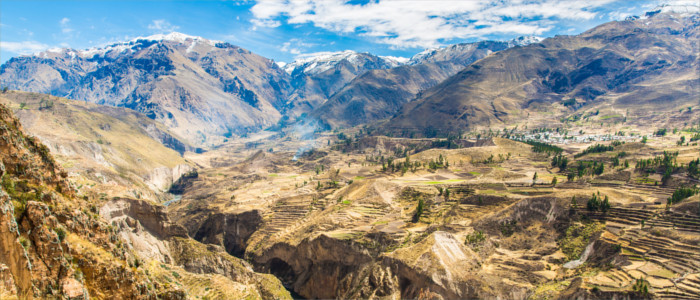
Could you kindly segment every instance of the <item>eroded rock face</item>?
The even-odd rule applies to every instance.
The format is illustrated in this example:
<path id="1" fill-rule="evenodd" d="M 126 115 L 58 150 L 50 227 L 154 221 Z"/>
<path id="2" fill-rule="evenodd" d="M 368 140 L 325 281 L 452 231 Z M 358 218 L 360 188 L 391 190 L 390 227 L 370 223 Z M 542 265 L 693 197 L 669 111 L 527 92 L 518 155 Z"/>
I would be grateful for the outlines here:
<path id="1" fill-rule="evenodd" d="M 171 263 L 172 261 L 167 240 L 172 237 L 187 237 L 187 233 L 182 226 L 172 223 L 169 219 L 163 207 L 151 204 L 143 200 L 139 200 L 123 198 L 117 198 L 106 203 L 100 209 L 100 215 L 112 225 L 129 247 L 135 251 L 139 257 L 147 259 L 155 259 L 163 263 Z"/>
<path id="2" fill-rule="evenodd" d="M 340 240 L 328 237 L 324 235 L 320 235 L 315 238 L 306 240 L 298 245 L 277 244 L 268 249 L 261 255 L 253 258 L 254 262 L 259 266 L 262 271 L 271 273 L 277 277 L 287 286 L 306 298 L 317 298 L 322 299 L 335 298 L 344 293 L 339 283 L 346 276 L 370 264 L 373 260 L 368 252 L 346 240 Z"/>
<path id="3" fill-rule="evenodd" d="M 146 183 L 150 185 L 152 189 L 157 190 L 162 192 L 166 191 L 174 184 L 185 174 L 194 170 L 194 168 L 188 165 L 184 164 L 180 164 L 171 169 L 172 168 L 162 167 L 153 169 L 147 177 Z"/>
<path id="4" fill-rule="evenodd" d="M 0 246 L 0 261 L 3 265 L 2 272 L 3 276 L 3 289 L 6 294 L 13 295 L 32 295 L 31 273 L 30 264 L 25 250 L 19 241 L 19 235 L 18 226 L 13 216 L 14 208 L 9 197 L 0 187 Z M 4 175 L 4 166 L 0 161 L 0 175 Z"/>
<path id="5" fill-rule="evenodd" d="M 103 205 L 100 210 L 101 216 L 110 222 L 112 226 L 129 248 L 136 252 L 138 258 L 145 261 L 154 260 L 161 264 L 166 264 L 174 266 L 181 266 L 184 270 L 195 274 L 220 275 L 228 278 L 243 290 L 251 289 L 240 295 L 257 295 L 264 298 L 288 298 L 288 294 L 282 287 L 279 280 L 270 275 L 255 273 L 250 265 L 241 260 L 230 255 L 221 246 L 211 245 L 205 245 L 189 238 L 185 228 L 172 222 L 166 212 L 165 207 L 142 200 L 122 198 L 116 198 Z M 167 297 L 186 298 L 191 295 L 185 292 L 177 293 L 170 291 Z"/>
<path id="6" fill-rule="evenodd" d="M 206 243 L 224 246 L 227 251 L 233 255 L 241 257 L 244 253 L 247 245 L 247 241 L 252 234 L 257 231 L 262 223 L 262 217 L 257 209 L 240 213 L 216 213 L 211 215 L 195 230 L 190 232 L 194 239 Z"/>

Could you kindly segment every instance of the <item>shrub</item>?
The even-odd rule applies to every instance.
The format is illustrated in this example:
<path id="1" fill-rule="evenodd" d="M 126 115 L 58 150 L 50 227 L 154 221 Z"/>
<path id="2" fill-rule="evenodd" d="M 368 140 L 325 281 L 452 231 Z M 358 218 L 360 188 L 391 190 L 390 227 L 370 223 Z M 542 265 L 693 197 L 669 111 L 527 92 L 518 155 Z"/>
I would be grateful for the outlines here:
<path id="1" fill-rule="evenodd" d="M 597 222 L 583 223 L 577 223 L 573 224 L 568 227 L 561 240 L 558 242 L 561 250 L 566 256 L 568 260 L 573 260 L 579 258 L 590 241 L 591 237 L 605 229 L 605 225 Z"/>
<path id="2" fill-rule="evenodd" d="M 421 197 L 418 202 L 417 208 L 412 220 L 414 223 L 418 222 L 423 212 L 425 203 L 424 202 L 424 201 Z"/>
<path id="3" fill-rule="evenodd" d="M 62 227 L 58 227 L 54 229 L 58 237 L 59 241 L 60 242 L 64 241 L 67 233 L 66 232 Z"/>
<path id="4" fill-rule="evenodd" d="M 465 245 L 474 245 L 483 242 L 486 238 L 482 231 L 474 231 L 474 232 L 467 235 L 465 241 Z"/>

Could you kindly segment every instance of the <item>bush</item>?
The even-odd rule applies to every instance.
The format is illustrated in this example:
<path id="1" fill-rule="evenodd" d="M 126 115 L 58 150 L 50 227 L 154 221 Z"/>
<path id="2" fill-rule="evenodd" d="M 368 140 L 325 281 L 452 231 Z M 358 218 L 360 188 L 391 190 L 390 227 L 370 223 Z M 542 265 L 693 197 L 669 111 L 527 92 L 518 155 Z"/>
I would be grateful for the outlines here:
<path id="1" fill-rule="evenodd" d="M 507 220 L 501 223 L 499 227 L 500 230 L 503 235 L 507 237 L 511 236 L 515 231 L 517 225 L 517 221 L 513 219 L 514 220 Z"/>
<path id="2" fill-rule="evenodd" d="M 597 222 L 592 222 L 583 224 L 577 223 L 570 225 L 567 229 L 563 237 L 559 242 L 560 249 L 566 256 L 568 260 L 573 260 L 579 258 L 590 241 L 591 237 L 605 229 L 605 225 Z"/>
<path id="3" fill-rule="evenodd" d="M 58 227 L 54 229 L 58 237 L 59 241 L 60 242 L 64 241 L 67 233 L 66 232 L 62 227 Z"/>
<path id="4" fill-rule="evenodd" d="M 465 241 L 465 245 L 473 245 L 478 244 L 484 241 L 485 241 L 486 238 L 482 231 L 476 231 L 467 235 Z"/>
<path id="5" fill-rule="evenodd" d="M 424 204 L 424 200 L 421 198 L 420 198 L 417 206 L 416 211 L 412 219 L 412 220 L 414 223 L 418 222 L 423 212 L 425 203 Z"/>

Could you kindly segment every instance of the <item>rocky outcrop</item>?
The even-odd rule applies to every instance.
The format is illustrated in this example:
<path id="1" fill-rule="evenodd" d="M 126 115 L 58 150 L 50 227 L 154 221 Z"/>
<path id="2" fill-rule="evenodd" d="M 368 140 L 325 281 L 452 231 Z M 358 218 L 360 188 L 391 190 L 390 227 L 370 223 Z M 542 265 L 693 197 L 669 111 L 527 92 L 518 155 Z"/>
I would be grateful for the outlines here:
<path id="1" fill-rule="evenodd" d="M 163 192 L 169 190 L 173 184 L 175 184 L 183 175 L 194 171 L 194 168 L 192 166 L 185 164 L 180 164 L 173 168 L 161 167 L 153 169 L 147 177 L 146 183 L 150 185 L 154 189 Z"/>
<path id="2" fill-rule="evenodd" d="M 242 257 L 247 246 L 247 242 L 251 235 L 259 229 L 263 222 L 262 217 L 259 210 L 253 210 L 240 213 L 214 213 L 206 217 L 202 217 L 206 220 L 196 228 L 192 227 L 190 233 L 193 238 L 204 243 L 219 245 L 223 246 L 230 254 L 240 257 Z"/>
<path id="3" fill-rule="evenodd" d="M 320 235 L 314 238 L 304 240 L 299 245 L 277 244 L 265 250 L 259 255 L 251 255 L 251 258 L 255 263 L 260 271 L 273 274 L 278 278 L 288 287 L 304 297 L 323 299 L 336 298 L 345 293 L 341 288 L 341 281 L 347 276 L 359 270 L 373 262 L 373 258 L 361 246 L 352 244 L 350 241 L 331 238 L 324 235 Z"/>
<path id="4" fill-rule="evenodd" d="M 15 283 L 15 295 L 20 298 L 73 297 L 86 298 L 90 295 L 108 298 L 144 298 L 155 295 L 156 291 L 149 287 L 147 278 L 125 266 L 126 251 L 114 243 L 117 239 L 91 208 L 96 206 L 87 199 L 76 198 L 74 190 L 66 179 L 67 174 L 56 164 L 47 147 L 23 133 L 19 122 L 4 105 L 0 105 L 0 152 L 2 180 L 0 191 L 2 214 L 0 218 L 2 241 L 2 263 L 8 267 Z"/>
<path id="5" fill-rule="evenodd" d="M 9 295 L 28 296 L 33 294 L 31 279 L 31 267 L 26 250 L 20 242 L 19 229 L 14 217 L 15 210 L 10 198 L 0 186 L 0 264 L 2 264 L 3 282 L 2 286 L 3 294 Z M 0 176 L 5 176 L 5 171 L 4 165 L 0 161 Z"/>
<path id="6" fill-rule="evenodd" d="M 174 237 L 187 237 L 186 230 L 181 226 L 170 222 L 164 207 L 158 205 L 154 205 L 144 200 L 140 200 L 121 198 L 116 198 L 104 204 L 100 209 L 100 216 L 113 226 L 130 249 L 134 250 L 142 259 L 155 259 L 164 263 L 172 263 L 173 260 L 169 252 L 169 248 L 167 240 Z"/>
<path id="7" fill-rule="evenodd" d="M 253 297 L 284 299 L 290 296 L 277 279 L 270 275 L 255 273 L 249 265 L 243 261 L 230 255 L 220 246 L 202 244 L 190 238 L 184 227 L 171 222 L 163 206 L 141 200 L 121 198 L 116 198 L 104 204 L 100 209 L 100 215 L 109 222 L 130 250 L 134 251 L 137 260 L 148 262 L 154 260 L 161 264 L 181 267 L 186 271 L 194 274 L 217 275 L 224 276 L 237 285 L 250 289 L 246 295 L 258 295 Z M 189 292 L 184 292 L 182 296 L 188 296 Z"/>

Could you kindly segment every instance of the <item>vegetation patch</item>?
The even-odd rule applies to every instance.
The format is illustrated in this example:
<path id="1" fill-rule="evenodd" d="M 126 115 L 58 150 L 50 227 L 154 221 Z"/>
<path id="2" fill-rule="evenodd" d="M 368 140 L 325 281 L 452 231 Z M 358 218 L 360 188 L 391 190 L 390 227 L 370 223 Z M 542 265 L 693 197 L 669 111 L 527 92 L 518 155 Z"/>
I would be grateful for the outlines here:
<path id="1" fill-rule="evenodd" d="M 565 254 L 568 260 L 574 260 L 579 258 L 583 252 L 585 248 L 590 242 L 591 237 L 601 232 L 605 229 L 605 225 L 595 221 L 588 223 L 574 223 L 568 227 L 564 235 L 560 240 L 558 244 L 563 253 Z"/>

